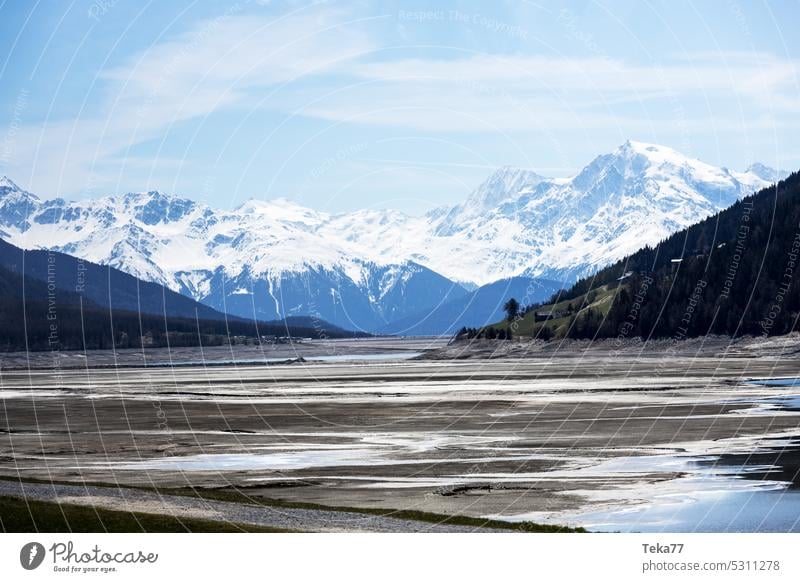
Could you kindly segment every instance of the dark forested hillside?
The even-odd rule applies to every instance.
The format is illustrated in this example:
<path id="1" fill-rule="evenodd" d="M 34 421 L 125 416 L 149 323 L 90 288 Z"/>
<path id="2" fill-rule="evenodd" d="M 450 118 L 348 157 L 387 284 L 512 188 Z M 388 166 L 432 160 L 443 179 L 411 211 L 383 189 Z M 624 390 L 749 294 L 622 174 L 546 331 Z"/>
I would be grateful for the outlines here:
<path id="1" fill-rule="evenodd" d="M 654 248 L 646 248 L 578 283 L 558 297 L 558 301 L 580 299 L 601 286 L 610 286 L 616 289 L 611 307 L 602 313 L 577 301 L 566 332 L 569 337 L 691 337 L 711 333 L 732 335 L 780 335 L 795 329 L 800 308 L 800 175 L 794 173 L 782 182 L 738 202 L 726 210 L 668 238 Z"/>
<path id="2" fill-rule="evenodd" d="M 266 336 L 323 337 L 351 337 L 357 334 L 334 327 L 323 321 L 250 322 L 239 319 L 228 320 L 182 317 L 169 317 L 101 306 L 74 292 L 57 288 L 43 281 L 0 267 L 0 351 L 95 349 L 145 347 L 215 345 L 258 341 Z"/>
<path id="3" fill-rule="evenodd" d="M 43 250 L 24 250 L 0 239 L 0 265 L 8 270 L 54 286 L 59 289 L 79 294 L 92 303 L 116 309 L 133 311 L 164 316 L 187 317 L 192 318 L 197 316 L 207 319 L 226 319 L 225 314 L 157 284 L 143 281 L 116 268 L 100 265 L 58 252 Z"/>

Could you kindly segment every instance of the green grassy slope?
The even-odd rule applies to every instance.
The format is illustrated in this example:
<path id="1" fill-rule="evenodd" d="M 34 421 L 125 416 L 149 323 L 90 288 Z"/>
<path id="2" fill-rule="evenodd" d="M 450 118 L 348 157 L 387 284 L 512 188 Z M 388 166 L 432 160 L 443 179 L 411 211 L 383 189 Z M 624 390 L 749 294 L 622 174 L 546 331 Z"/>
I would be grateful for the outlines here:
<path id="1" fill-rule="evenodd" d="M 513 335 L 553 338 L 566 337 L 572 325 L 590 312 L 593 317 L 604 317 L 609 311 L 619 290 L 628 287 L 624 284 L 619 284 L 615 282 L 602 285 L 596 288 L 568 299 L 552 302 L 536 307 L 520 318 L 510 322 L 505 320 L 491 325 L 497 329 L 511 329 Z M 548 312 L 562 313 L 566 315 L 545 321 L 535 322 L 535 313 L 550 313 Z M 543 328 L 550 331 L 542 332 Z"/>

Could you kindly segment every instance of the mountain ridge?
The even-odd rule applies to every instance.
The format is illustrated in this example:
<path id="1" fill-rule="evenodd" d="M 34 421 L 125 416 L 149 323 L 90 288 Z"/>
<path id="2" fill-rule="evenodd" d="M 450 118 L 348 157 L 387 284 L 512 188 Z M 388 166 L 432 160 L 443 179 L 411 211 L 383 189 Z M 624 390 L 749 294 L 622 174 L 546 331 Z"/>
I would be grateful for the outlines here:
<path id="1" fill-rule="evenodd" d="M 144 280 L 156 282 L 210 306 L 239 316 L 277 319 L 290 315 L 312 314 L 351 329 L 373 330 L 464 296 L 468 289 L 516 276 L 571 281 L 723 209 L 782 173 L 757 163 L 744 172 L 734 172 L 691 159 L 665 146 L 629 141 L 610 153 L 598 156 L 572 178 L 551 179 L 525 169 L 504 167 L 493 173 L 460 205 L 440 208 L 418 217 L 391 210 L 364 210 L 332 215 L 285 200 L 247 200 L 234 210 L 217 210 L 203 203 L 155 191 L 132 193 L 89 200 L 40 199 L 5 178 L 0 183 L 0 236 L 25 249 L 49 248 L 120 269 Z"/>

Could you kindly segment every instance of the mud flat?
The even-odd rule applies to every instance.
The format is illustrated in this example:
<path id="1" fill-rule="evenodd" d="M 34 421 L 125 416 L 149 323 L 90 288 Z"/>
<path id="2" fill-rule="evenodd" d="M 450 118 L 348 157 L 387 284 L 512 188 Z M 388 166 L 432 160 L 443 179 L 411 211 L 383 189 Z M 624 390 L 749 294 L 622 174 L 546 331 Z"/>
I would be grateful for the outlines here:
<path id="1" fill-rule="evenodd" d="M 249 496 L 333 506 L 384 508 L 588 526 L 595 529 L 789 531 L 793 524 L 774 519 L 762 507 L 765 494 L 793 500 L 795 447 L 800 434 L 799 386 L 794 381 L 764 382 L 752 380 L 797 376 L 797 361 L 773 348 L 771 355 L 616 355 L 578 351 L 516 359 L 319 361 L 299 364 L 33 370 L 3 370 L 0 379 L 0 476 L 141 486 L 237 489 Z M 724 512 L 711 521 L 682 510 L 696 502 L 729 503 L 733 494 L 760 500 L 762 520 L 726 521 Z"/>
<path id="2" fill-rule="evenodd" d="M 411 338 L 393 338 L 371 337 L 354 339 L 295 339 L 276 342 L 265 342 L 260 345 L 233 346 L 191 347 L 72 351 L 0 352 L 0 369 L 7 370 L 32 369 L 80 369 L 101 367 L 112 368 L 144 367 L 278 365 L 300 360 L 314 362 L 402 360 L 421 356 L 427 351 L 445 346 L 450 338 L 427 337 Z"/>

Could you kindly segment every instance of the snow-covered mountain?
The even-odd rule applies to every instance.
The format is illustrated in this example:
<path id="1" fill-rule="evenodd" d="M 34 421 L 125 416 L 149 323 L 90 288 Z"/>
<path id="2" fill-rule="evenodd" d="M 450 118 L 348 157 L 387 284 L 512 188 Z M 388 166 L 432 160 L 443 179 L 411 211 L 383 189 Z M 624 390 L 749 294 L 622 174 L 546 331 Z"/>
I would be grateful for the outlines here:
<path id="1" fill-rule="evenodd" d="M 4 177 L 0 185 L 0 236 L 27 249 L 48 248 L 117 268 L 142 279 L 157 282 L 222 311 L 241 316 L 269 320 L 297 315 L 310 315 L 352 329 L 374 330 L 395 319 L 456 298 L 468 293 L 462 286 L 411 260 L 374 260 L 380 253 L 364 253 L 348 238 L 347 231 L 373 223 L 376 229 L 400 228 L 409 218 L 394 212 L 331 216 L 283 200 L 265 201 L 250 200 L 233 211 L 219 211 L 193 201 L 153 191 L 92 200 L 68 201 L 59 198 L 43 202 Z M 390 247 L 392 234 L 382 243 Z"/>
<path id="2" fill-rule="evenodd" d="M 8 238 L 15 234 L 26 232 L 30 225 L 28 221 L 32 214 L 41 207 L 41 201 L 34 195 L 21 189 L 4 175 L 0 180 L 0 237 Z"/>
<path id="3" fill-rule="evenodd" d="M 4 177 L 0 183 L 0 236 L 23 248 L 50 248 L 121 269 L 144 280 L 157 282 L 218 309 L 246 317 L 270 319 L 292 315 L 311 314 L 341 326 L 371 330 L 467 295 L 463 283 L 473 287 L 516 276 L 572 280 L 707 216 L 781 177 L 781 173 L 756 163 L 743 173 L 714 167 L 662 146 L 628 141 L 612 153 L 599 156 L 572 178 L 553 180 L 523 169 L 503 168 L 494 173 L 461 204 L 416 217 L 389 210 L 364 210 L 343 214 L 327 214 L 282 199 L 267 201 L 250 200 L 233 210 L 219 210 L 194 201 L 157 192 L 144 192 L 88 200 L 40 199 Z"/>
<path id="4" fill-rule="evenodd" d="M 457 208 L 457 216 L 447 216 L 457 226 L 446 231 L 451 237 L 469 240 L 503 239 L 510 242 L 505 245 L 491 245 L 484 250 L 483 261 L 512 265 L 516 273 L 561 280 L 583 276 L 648 244 L 653 244 L 669 235 L 729 206 L 738 199 L 766 186 L 785 174 L 757 164 L 742 173 L 715 167 L 694 159 L 690 159 L 667 147 L 628 141 L 610 154 L 599 156 L 572 178 L 559 180 L 545 180 L 517 191 L 503 200 L 493 209 L 477 217 L 472 217 L 468 208 Z"/>

